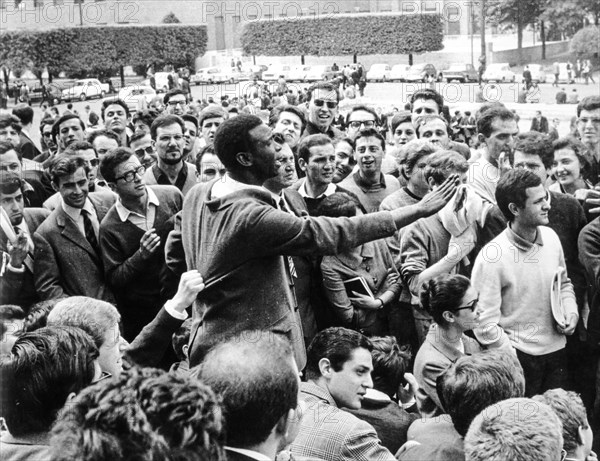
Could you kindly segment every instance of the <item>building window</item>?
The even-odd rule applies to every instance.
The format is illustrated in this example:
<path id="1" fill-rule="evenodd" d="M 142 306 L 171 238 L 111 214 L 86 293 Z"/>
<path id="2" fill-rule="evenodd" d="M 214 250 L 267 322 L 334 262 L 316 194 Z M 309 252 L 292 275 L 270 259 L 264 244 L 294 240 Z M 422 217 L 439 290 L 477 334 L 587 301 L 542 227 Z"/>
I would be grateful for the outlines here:
<path id="1" fill-rule="evenodd" d="M 44 3 L 43 0 L 34 0 L 33 2 L 34 8 L 39 8 L 43 7 Z"/>

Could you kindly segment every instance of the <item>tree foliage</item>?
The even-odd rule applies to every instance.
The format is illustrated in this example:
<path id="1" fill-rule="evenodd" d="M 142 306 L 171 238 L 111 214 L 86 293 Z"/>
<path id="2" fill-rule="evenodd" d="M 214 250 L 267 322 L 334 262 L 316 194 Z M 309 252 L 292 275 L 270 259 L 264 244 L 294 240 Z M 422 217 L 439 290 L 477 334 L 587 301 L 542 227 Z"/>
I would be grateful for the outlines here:
<path id="1" fill-rule="evenodd" d="M 517 48 L 522 49 L 523 33 L 524 29 L 527 25 L 535 23 L 544 10 L 546 0 L 500 0 L 495 2 L 490 2 L 487 10 L 487 14 L 489 22 L 497 24 L 506 28 L 516 28 L 517 34 Z"/>
<path id="2" fill-rule="evenodd" d="M 252 22 L 245 24 L 241 39 L 243 51 L 247 55 L 286 56 L 293 55 L 335 56 L 340 55 L 397 54 L 419 53 L 441 50 L 443 46 L 443 23 L 440 15 L 422 15 L 337 15 L 333 17 L 266 20 Z"/>
<path id="3" fill-rule="evenodd" d="M 174 25 L 142 26 L 83 27 L 75 28 L 55 29 L 44 31 L 23 31 L 5 32 L 0 35 L 0 62 L 5 69 L 17 73 L 30 68 L 39 79 L 46 68 L 50 76 L 55 76 L 62 71 L 77 77 L 91 76 L 105 78 L 116 74 L 124 66 L 146 67 L 153 64 L 157 67 L 169 64 L 176 66 L 193 66 L 195 59 L 205 53 L 207 41 L 207 32 L 205 26 Z"/>
<path id="4" fill-rule="evenodd" d="M 173 12 L 170 12 L 163 18 L 161 22 L 164 24 L 176 24 L 181 23 L 181 22 Z"/>
<path id="5" fill-rule="evenodd" d="M 570 44 L 570 49 L 572 53 L 576 54 L 578 58 L 591 59 L 600 52 L 600 28 L 597 26 L 588 26 L 577 32 L 573 37 Z"/>

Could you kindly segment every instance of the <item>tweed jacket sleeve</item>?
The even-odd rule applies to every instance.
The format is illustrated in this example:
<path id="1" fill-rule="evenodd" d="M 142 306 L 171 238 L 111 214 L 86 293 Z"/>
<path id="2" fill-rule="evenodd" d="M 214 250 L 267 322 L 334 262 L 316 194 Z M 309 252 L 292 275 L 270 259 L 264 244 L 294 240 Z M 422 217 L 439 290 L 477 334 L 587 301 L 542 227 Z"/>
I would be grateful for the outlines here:
<path id="1" fill-rule="evenodd" d="M 43 300 L 62 298 L 67 296 L 64 291 L 60 283 L 60 273 L 54 250 L 45 237 L 36 232 L 33 237 L 35 246 L 34 271 L 35 286 L 39 296 Z"/>

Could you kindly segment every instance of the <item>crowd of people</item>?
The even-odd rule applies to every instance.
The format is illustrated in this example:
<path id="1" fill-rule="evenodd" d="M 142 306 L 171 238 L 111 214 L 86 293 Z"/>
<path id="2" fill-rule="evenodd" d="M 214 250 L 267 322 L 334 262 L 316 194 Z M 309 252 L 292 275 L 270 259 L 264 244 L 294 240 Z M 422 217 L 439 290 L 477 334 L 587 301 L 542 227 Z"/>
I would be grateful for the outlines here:
<path id="1" fill-rule="evenodd" d="M 600 323 L 600 96 L 585 97 L 576 107 L 576 120 L 568 137 L 552 136 L 538 116 L 529 132 L 519 132 L 518 114 L 499 103 L 482 103 L 476 112 L 450 113 L 441 95 L 431 88 L 416 90 L 405 107 L 386 117 L 370 106 L 358 104 L 339 114 L 343 90 L 330 82 L 317 82 L 300 95 L 283 88 L 264 106 L 259 93 L 233 100 L 192 102 L 187 91 L 175 87 L 149 106 L 133 113 L 121 99 L 103 100 L 100 112 L 45 111 L 38 126 L 27 103 L 0 114 L 0 377 L 2 381 L 0 450 L 3 459 L 70 460 L 114 459 L 233 460 L 595 460 L 593 436 L 600 426 L 599 362 Z"/>

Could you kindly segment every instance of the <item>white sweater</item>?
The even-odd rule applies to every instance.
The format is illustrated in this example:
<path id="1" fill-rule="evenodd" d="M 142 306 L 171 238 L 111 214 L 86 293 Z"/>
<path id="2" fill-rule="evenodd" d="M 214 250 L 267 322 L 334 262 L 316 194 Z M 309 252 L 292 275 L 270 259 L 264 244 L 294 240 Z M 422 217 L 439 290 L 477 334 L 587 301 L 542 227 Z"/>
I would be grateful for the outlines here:
<path id="1" fill-rule="evenodd" d="M 539 226 L 535 243 L 528 242 L 513 232 L 509 227 L 483 248 L 477 257 L 472 274 L 472 284 L 479 293 L 479 303 L 481 311 L 479 327 L 474 330 L 476 337 L 482 344 L 494 347 L 504 347 L 510 344 L 515 348 L 525 353 L 536 356 L 551 353 L 564 348 L 566 344 L 566 338 L 556 330 L 551 307 L 551 292 L 552 280 L 559 266 L 566 267 L 562 247 L 557 234 L 549 227 Z M 561 297 L 568 318 L 571 313 L 578 313 L 573 287 L 565 271 L 562 280 Z"/>

